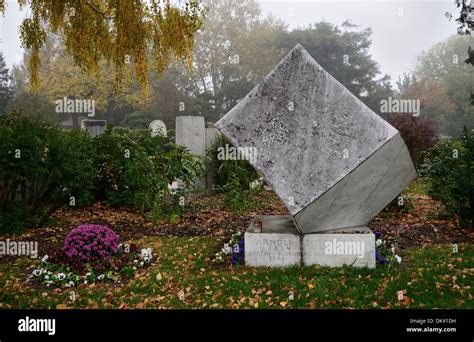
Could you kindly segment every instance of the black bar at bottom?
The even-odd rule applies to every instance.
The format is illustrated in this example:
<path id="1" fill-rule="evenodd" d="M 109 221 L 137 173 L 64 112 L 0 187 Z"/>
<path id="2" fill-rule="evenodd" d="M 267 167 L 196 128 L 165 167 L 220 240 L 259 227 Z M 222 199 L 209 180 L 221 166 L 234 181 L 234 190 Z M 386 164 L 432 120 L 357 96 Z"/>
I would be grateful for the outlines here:
<path id="1" fill-rule="evenodd" d="M 293 342 L 298 338 L 304 341 L 318 341 L 332 339 L 339 341 L 371 340 L 400 339 L 400 341 L 474 341 L 474 316 L 472 310 L 383 310 L 292 310 L 205 310 L 70 310 L 0 310 L 0 342 L 39 340 L 88 340 L 124 341 L 128 335 L 135 341 L 139 338 L 149 338 L 153 341 L 166 340 L 170 337 L 178 338 L 195 338 L 217 339 L 226 341 L 230 338 L 253 340 L 259 338 L 282 337 L 286 334 Z M 47 331 L 19 331 L 19 329 L 34 330 L 41 328 Z M 54 319 L 54 336 L 51 322 L 44 319 Z"/>

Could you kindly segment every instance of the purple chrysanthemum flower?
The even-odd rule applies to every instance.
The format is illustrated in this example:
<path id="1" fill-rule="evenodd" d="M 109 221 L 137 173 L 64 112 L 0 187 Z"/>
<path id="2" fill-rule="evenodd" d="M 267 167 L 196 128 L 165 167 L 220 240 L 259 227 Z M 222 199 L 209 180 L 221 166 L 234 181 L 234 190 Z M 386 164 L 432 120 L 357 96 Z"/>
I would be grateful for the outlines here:
<path id="1" fill-rule="evenodd" d="M 118 248 L 118 235 L 106 226 L 94 225 L 82 225 L 72 230 L 66 237 L 63 247 L 64 252 L 71 257 L 78 257 L 83 260 L 93 258 L 109 256 L 117 252 Z"/>

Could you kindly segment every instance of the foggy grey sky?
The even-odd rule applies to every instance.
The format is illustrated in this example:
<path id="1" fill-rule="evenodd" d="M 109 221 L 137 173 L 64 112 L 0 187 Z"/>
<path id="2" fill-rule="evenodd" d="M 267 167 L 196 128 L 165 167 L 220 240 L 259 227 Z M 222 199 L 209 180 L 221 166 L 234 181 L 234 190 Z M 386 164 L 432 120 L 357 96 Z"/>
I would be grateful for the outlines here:
<path id="1" fill-rule="evenodd" d="M 457 28 L 454 18 L 450 22 L 444 15 L 448 11 L 455 16 L 456 10 L 453 0 L 434 0 L 390 1 L 386 0 L 370 1 L 350 0 L 340 1 L 336 0 L 330 1 L 313 0 L 297 1 L 271 0 L 259 0 L 265 14 L 270 13 L 286 22 L 290 28 L 295 28 L 324 20 L 334 24 L 342 24 L 346 19 L 350 19 L 353 24 L 359 25 L 363 28 L 368 27 L 372 28 L 372 39 L 371 54 L 380 66 L 381 72 L 389 74 L 394 82 L 400 75 L 411 70 L 416 57 L 423 51 L 455 34 Z M 403 16 L 398 15 L 399 8 L 403 8 Z"/>
<path id="2" fill-rule="evenodd" d="M 385 0 L 372 1 L 348 0 L 341 1 L 335 0 L 307 0 L 299 1 L 277 0 L 257 0 L 261 5 L 264 14 L 271 14 L 287 23 L 292 28 L 306 25 L 324 20 L 334 24 L 341 24 L 344 20 L 349 19 L 355 24 L 373 28 L 371 53 L 380 66 L 382 72 L 390 75 L 394 82 L 402 73 L 410 70 L 417 56 L 424 50 L 456 33 L 456 25 L 454 21 L 448 21 L 444 14 L 447 10 L 456 16 L 456 8 L 453 0 L 417 0 L 407 1 Z M 18 30 L 18 26 L 27 13 L 19 11 L 17 1 L 8 0 L 6 16 L 0 19 L 0 49 L 5 56 L 8 67 L 21 61 L 23 52 L 20 46 Z M 399 8 L 403 8 L 403 15 L 399 16 Z"/>

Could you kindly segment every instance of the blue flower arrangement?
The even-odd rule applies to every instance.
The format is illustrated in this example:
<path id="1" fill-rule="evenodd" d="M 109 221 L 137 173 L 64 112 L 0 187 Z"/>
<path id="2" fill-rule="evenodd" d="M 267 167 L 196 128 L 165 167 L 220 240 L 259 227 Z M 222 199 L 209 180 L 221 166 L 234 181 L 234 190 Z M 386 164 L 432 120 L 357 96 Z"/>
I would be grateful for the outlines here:
<path id="1" fill-rule="evenodd" d="M 228 243 L 225 243 L 219 252 L 215 254 L 214 263 L 223 263 L 230 259 L 231 265 L 235 265 L 244 264 L 245 260 L 244 239 L 239 231 L 232 236 L 232 237 Z"/>
<path id="2" fill-rule="evenodd" d="M 233 245 L 231 256 L 231 264 L 235 266 L 235 265 L 244 264 L 245 262 L 244 243 L 244 239 L 243 237 L 238 241 L 239 242 Z"/>
<path id="3" fill-rule="evenodd" d="M 401 264 L 402 258 L 396 254 L 397 249 L 400 242 L 400 235 L 401 229 L 399 228 L 396 235 L 394 245 L 389 249 L 386 245 L 385 241 L 382 238 L 381 232 L 374 232 L 375 238 L 375 255 L 376 263 L 382 265 L 389 264 L 389 269 L 395 260 L 397 264 Z M 410 226 L 405 224 L 405 228 L 407 232 L 410 230 Z"/>

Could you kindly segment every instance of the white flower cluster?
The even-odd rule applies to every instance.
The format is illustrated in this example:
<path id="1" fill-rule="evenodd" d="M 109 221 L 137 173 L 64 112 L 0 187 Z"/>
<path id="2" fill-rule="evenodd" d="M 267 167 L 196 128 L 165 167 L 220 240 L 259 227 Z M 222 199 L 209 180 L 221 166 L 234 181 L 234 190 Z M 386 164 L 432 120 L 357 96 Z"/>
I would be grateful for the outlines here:
<path id="1" fill-rule="evenodd" d="M 36 269 L 27 277 L 27 282 L 36 281 L 42 283 L 48 287 L 52 285 L 59 286 L 63 286 L 68 288 L 76 286 L 80 284 L 91 284 L 97 281 L 111 280 L 115 282 L 120 282 L 120 274 L 115 274 L 113 270 L 110 270 L 106 273 L 97 275 L 91 271 L 81 276 L 71 272 L 69 267 L 48 262 L 49 256 L 45 255 L 41 260 L 41 265 Z M 154 258 L 152 248 L 145 248 L 140 250 L 140 255 L 133 260 L 133 269 L 136 270 L 150 264 Z M 121 244 L 119 248 L 123 248 Z"/>
<path id="2" fill-rule="evenodd" d="M 242 233 L 238 232 L 233 234 L 229 242 L 224 244 L 220 251 L 216 253 L 213 262 L 221 263 L 225 260 L 227 256 L 231 255 L 232 251 L 238 252 L 239 250 L 239 241 L 241 237 L 241 234 Z"/>
<path id="3" fill-rule="evenodd" d="M 402 260 L 402 258 L 396 254 L 395 255 L 396 249 L 395 247 L 392 247 L 391 250 L 394 260 L 399 264 L 401 264 Z"/>
<path id="4" fill-rule="evenodd" d="M 137 259 L 133 260 L 134 265 L 133 268 L 135 270 L 144 266 L 152 261 L 153 257 L 152 248 L 148 248 L 144 249 L 141 249 L 141 261 Z"/>
<path id="5" fill-rule="evenodd" d="M 380 238 L 375 240 L 375 244 L 378 251 L 380 255 L 388 255 L 388 250 L 385 241 Z M 395 261 L 399 264 L 401 264 L 402 260 L 400 256 L 396 254 L 396 247 L 394 246 L 390 248 L 391 255 L 391 259 L 389 260 L 393 260 Z"/>
<path id="6" fill-rule="evenodd" d="M 42 266 L 32 271 L 32 274 L 27 277 L 27 283 L 34 279 L 38 279 L 48 287 L 52 285 L 60 285 L 62 284 L 66 287 L 73 287 L 80 281 L 80 277 L 76 275 L 71 272 L 64 272 L 51 270 L 51 265 L 47 261 L 50 256 L 46 255 L 42 259 Z"/>

